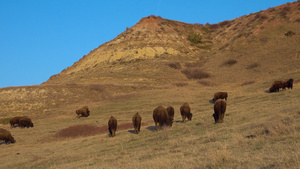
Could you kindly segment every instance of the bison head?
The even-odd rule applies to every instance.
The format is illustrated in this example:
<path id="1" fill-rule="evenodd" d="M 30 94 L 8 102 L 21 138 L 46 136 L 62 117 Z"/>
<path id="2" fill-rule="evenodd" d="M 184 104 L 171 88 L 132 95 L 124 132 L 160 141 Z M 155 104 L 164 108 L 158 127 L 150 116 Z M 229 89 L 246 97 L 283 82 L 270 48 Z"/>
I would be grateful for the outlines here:
<path id="1" fill-rule="evenodd" d="M 192 115 L 193 117 L 192 113 L 188 113 L 187 116 L 188 120 L 192 121 L 190 120 L 192 120 Z"/>

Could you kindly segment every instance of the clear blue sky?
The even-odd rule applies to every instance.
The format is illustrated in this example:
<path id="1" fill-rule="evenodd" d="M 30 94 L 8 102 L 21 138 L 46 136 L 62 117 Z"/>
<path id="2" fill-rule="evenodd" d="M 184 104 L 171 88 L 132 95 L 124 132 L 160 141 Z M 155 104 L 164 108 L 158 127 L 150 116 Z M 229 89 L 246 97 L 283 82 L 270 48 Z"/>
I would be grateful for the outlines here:
<path id="1" fill-rule="evenodd" d="M 165 18 L 190 23 L 215 23 L 236 18 L 248 14 L 253 13 L 286 3 L 296 1 L 280 0 L 210 0 L 145 0 L 0 0 L 0 87 L 35 85 L 43 83 L 51 76 L 59 73 L 64 69 L 70 66 L 92 50 L 102 44 L 113 39 L 119 34 L 126 30 L 126 27 L 130 27 L 134 25 L 142 18 L 151 15 L 156 15 Z"/>

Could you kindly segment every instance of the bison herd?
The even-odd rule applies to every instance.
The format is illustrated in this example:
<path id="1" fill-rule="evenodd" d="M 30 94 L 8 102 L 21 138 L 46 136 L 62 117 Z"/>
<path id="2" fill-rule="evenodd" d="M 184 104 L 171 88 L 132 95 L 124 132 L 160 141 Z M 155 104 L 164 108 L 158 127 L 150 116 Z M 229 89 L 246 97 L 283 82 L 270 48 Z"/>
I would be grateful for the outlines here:
<path id="1" fill-rule="evenodd" d="M 153 118 L 155 125 L 155 130 L 161 129 L 165 126 L 172 127 L 173 122 L 174 118 L 174 108 L 170 106 L 166 108 L 159 106 L 153 110 Z M 226 105 L 228 94 L 227 92 L 216 92 L 212 100 L 214 104 L 214 114 L 212 115 L 216 123 L 221 123 L 224 121 L 224 117 L 226 109 Z M 30 118 L 25 116 L 18 116 L 14 117 L 10 120 L 11 129 L 17 127 L 23 128 L 27 127 L 28 128 L 34 126 Z M 291 89 L 293 88 L 293 79 L 290 79 L 286 81 L 275 81 L 269 89 L 269 92 L 278 92 L 280 89 L 285 90 L 286 88 Z M 192 120 L 192 116 L 191 109 L 188 103 L 184 103 L 180 108 L 181 118 L 182 116 L 182 122 L 185 122 L 186 118 L 189 120 Z M 6 144 L 10 143 L 14 143 L 16 142 L 9 131 L 5 129 L 0 128 L 0 140 L 4 140 Z M 109 119 L 108 124 L 109 136 L 113 138 L 116 134 L 117 128 L 117 119 L 112 116 Z M 140 132 L 142 118 L 138 112 L 132 118 L 132 122 L 134 129 L 134 133 L 137 134 Z M 87 106 L 85 106 L 75 111 L 78 118 L 83 117 L 87 117 L 91 114 Z"/>

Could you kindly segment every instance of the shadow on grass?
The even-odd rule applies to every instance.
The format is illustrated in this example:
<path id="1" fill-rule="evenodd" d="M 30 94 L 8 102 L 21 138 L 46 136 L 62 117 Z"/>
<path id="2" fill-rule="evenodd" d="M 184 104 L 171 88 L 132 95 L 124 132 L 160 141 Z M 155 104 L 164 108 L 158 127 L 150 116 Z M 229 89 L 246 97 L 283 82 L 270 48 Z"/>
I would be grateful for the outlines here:
<path id="1" fill-rule="evenodd" d="M 179 123 L 183 123 L 183 121 L 181 120 L 177 120 L 174 122 Z"/>
<path id="2" fill-rule="evenodd" d="M 133 130 L 128 130 L 129 133 L 134 134 L 135 134 L 135 131 Z"/>
<path id="3" fill-rule="evenodd" d="M 203 125 L 201 124 L 203 123 L 197 123 L 194 125 L 199 126 Z"/>
<path id="4" fill-rule="evenodd" d="M 145 129 L 147 129 L 151 131 L 156 131 L 156 127 L 154 126 L 149 126 Z"/>
<path id="5" fill-rule="evenodd" d="M 263 91 L 266 93 L 272 93 L 268 90 Z"/>

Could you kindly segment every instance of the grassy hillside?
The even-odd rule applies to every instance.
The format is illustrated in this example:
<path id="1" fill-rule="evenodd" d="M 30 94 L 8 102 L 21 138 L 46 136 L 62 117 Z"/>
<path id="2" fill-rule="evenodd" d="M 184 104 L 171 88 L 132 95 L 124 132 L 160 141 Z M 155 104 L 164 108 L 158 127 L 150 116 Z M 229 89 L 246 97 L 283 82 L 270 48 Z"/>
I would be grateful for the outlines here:
<path id="1" fill-rule="evenodd" d="M 25 168 L 298 168 L 300 164 L 300 89 L 300 2 L 294 2 L 213 25 L 189 24 L 151 16 L 142 19 L 134 26 L 128 29 L 113 40 L 102 45 L 59 74 L 53 76 L 42 85 L 4 88 L 0 88 L 0 128 L 8 129 L 16 139 L 17 143 L 6 145 L 1 141 L 0 168 L 17 168 L 21 166 Z M 159 105 L 166 107 L 170 105 L 175 108 L 175 121 L 172 128 L 168 128 L 155 132 L 152 111 Z M 229 93 L 224 123 L 214 125 L 212 99 L 215 92 L 224 91 Z M 29 129 L 11 128 L 7 123 L 11 117 L 25 115 L 31 117 L 35 126 Z M 294 78 L 294 88 L 274 93 L 267 92 L 273 81 Z M 185 101 L 191 105 L 193 120 L 182 124 L 179 108 Z M 116 138 L 108 138 L 107 122 L 111 115 L 116 117 L 119 125 Z M 134 135 L 130 118 L 137 112 L 141 113 L 143 125 L 140 134 Z M 91 115 L 86 118 L 77 118 L 75 110 L 86 105 L 91 109 Z"/>
<path id="2" fill-rule="evenodd" d="M 266 93 L 264 90 L 269 84 L 254 84 L 241 87 L 200 87 L 192 83 L 187 87 L 175 87 L 171 89 L 157 89 L 145 92 L 126 98 L 118 98 L 102 104 L 91 110 L 91 115 L 87 118 L 75 118 L 75 112 L 65 112 L 64 114 L 53 112 L 51 116 L 44 114 L 33 117 L 35 128 L 25 129 L 10 129 L 8 124 L 0 127 L 9 129 L 17 141 L 17 144 L 1 145 L 1 166 L 7 168 L 16 168 L 20 166 L 35 168 L 72 168 L 76 167 L 93 168 L 194 168 L 297 168 L 300 164 L 299 158 L 300 128 L 300 99 L 299 82 L 292 89 L 275 93 Z M 167 128 L 158 132 L 154 131 L 154 123 L 152 117 L 152 110 L 159 105 L 167 106 L 172 105 L 175 109 L 175 122 L 172 128 Z M 214 124 L 213 116 L 213 104 L 208 102 L 216 91 L 229 91 L 228 103 L 224 124 Z M 115 116 L 122 127 L 114 138 L 110 138 L 106 127 L 108 120 L 111 115 Z M 182 124 L 179 109 L 184 102 L 190 103 L 193 115 L 193 120 Z M 144 124 L 139 135 L 132 134 L 131 119 L 135 112 L 140 112 Z M 72 129 L 76 131 L 71 134 L 65 131 L 62 135 L 57 135 L 58 132 L 71 126 L 86 125 Z M 70 137 L 79 134 L 81 130 L 92 135 L 85 137 Z M 98 132 L 93 133 L 93 125 Z"/>

